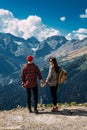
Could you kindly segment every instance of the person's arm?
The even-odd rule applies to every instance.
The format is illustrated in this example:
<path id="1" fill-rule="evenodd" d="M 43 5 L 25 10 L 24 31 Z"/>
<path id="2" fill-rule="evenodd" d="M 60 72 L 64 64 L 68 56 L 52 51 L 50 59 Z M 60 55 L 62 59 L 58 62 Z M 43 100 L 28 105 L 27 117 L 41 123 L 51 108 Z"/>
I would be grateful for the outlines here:
<path id="1" fill-rule="evenodd" d="M 37 75 L 39 79 L 40 83 L 43 88 L 44 85 L 44 81 L 43 81 L 41 72 L 39 68 L 37 66 Z"/>
<path id="2" fill-rule="evenodd" d="M 25 65 L 22 70 L 21 78 L 22 80 L 22 88 L 24 86 L 25 82 L 25 71 L 24 67 L 25 69 Z"/>
<path id="3" fill-rule="evenodd" d="M 48 75 L 46 79 L 46 83 L 48 83 L 50 80 L 52 76 L 52 67 L 50 65 Z"/>

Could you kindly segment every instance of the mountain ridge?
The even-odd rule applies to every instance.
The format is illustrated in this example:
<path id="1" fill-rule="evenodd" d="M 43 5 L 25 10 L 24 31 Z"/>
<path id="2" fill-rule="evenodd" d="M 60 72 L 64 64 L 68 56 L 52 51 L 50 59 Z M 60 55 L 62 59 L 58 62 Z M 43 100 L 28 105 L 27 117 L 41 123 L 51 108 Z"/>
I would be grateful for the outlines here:
<path id="1" fill-rule="evenodd" d="M 0 103 L 0 109 L 11 109 L 16 107 L 17 105 L 26 106 L 25 101 L 26 96 L 25 92 L 21 87 L 21 71 L 22 67 L 26 62 L 26 56 L 31 54 L 34 58 L 34 62 L 38 65 L 41 70 L 43 77 L 44 81 L 45 80 L 47 75 L 49 64 L 48 60 L 50 56 L 54 56 L 57 60 L 59 65 L 65 69 L 66 69 L 68 73 L 68 77 L 65 83 L 59 87 L 58 94 L 58 102 L 69 102 L 73 101 L 80 102 L 85 102 L 87 99 L 86 92 L 87 76 L 87 57 L 87 38 L 86 38 L 82 40 L 75 40 L 67 41 L 64 37 L 56 36 L 51 37 L 41 42 L 37 41 L 37 39 L 33 37 L 30 39 L 25 40 L 21 41 L 19 39 L 9 34 L 9 35 L 7 33 L 6 35 L 10 36 L 10 40 L 5 40 L 5 36 L 3 33 L 4 37 L 4 38 L 0 39 L 0 59 L 2 59 L 0 63 L 0 71 L 1 69 L 0 78 L 0 85 L 2 86 L 0 89 L 1 94 Z M 47 103 L 51 103 L 51 98 L 48 85 L 44 90 L 41 89 L 39 84 L 38 83 L 40 93 L 39 96 L 39 102 L 41 98 L 43 98 L 43 102 L 47 104 Z M 24 95 L 23 100 L 23 104 L 21 100 L 22 95 Z M 9 104 L 9 103 L 12 99 L 13 103 Z M 61 43 L 59 47 L 57 46 L 60 42 Z M 53 42 L 55 46 L 53 49 Z M 41 96 L 42 92 L 44 95 Z M 13 40 L 11 39 L 11 36 L 12 36 Z M 61 37 L 62 39 L 63 37 L 62 42 L 61 41 Z M 63 41 L 64 38 L 64 43 Z M 52 47 L 51 45 L 52 42 Z M 48 96 L 47 94 L 48 91 Z"/>

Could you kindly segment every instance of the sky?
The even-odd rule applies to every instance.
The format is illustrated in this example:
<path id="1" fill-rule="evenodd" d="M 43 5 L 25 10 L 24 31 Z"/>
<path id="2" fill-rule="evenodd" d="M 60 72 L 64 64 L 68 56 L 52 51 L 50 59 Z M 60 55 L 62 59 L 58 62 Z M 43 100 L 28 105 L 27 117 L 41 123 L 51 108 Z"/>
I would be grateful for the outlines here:
<path id="1" fill-rule="evenodd" d="M 33 36 L 37 38 L 37 39 L 41 41 L 47 38 L 48 37 L 55 35 L 60 35 L 64 36 L 69 40 L 76 38 L 80 39 L 81 40 L 87 37 L 87 0 L 0 0 L 0 32 L 9 33 L 10 33 L 16 36 L 21 37 L 25 39 L 29 38 Z"/>

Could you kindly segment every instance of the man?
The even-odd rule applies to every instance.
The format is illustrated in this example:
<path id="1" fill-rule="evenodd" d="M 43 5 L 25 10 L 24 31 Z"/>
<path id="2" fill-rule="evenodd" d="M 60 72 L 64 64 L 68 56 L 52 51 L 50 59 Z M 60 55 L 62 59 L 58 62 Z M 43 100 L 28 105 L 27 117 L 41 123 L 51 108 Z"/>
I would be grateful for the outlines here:
<path id="1" fill-rule="evenodd" d="M 37 76 L 40 81 L 41 85 L 45 84 L 44 83 L 42 79 L 42 77 L 39 67 L 35 64 L 33 62 L 33 57 L 29 55 L 26 59 L 27 59 L 27 64 L 24 65 L 22 71 L 22 85 L 25 89 L 26 87 L 27 93 L 27 99 L 29 112 L 32 112 L 31 105 L 31 89 L 33 91 L 34 97 L 34 112 L 37 113 L 38 113 L 37 107 L 38 99 L 38 91 L 37 78 Z"/>

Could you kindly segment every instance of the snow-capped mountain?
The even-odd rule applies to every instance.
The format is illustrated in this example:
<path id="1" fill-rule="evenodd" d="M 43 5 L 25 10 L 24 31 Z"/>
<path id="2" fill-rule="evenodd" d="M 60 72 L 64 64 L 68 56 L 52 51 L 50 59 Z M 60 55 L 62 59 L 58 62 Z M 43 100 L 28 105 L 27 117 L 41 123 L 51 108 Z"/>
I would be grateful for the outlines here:
<path id="1" fill-rule="evenodd" d="M 3 33 L 0 33 L 0 52 L 1 54 L 6 56 L 10 58 L 10 59 L 14 59 L 16 60 L 21 58 L 19 57 L 23 57 L 25 58 L 26 56 L 31 54 L 32 55 L 35 57 L 43 57 L 43 58 L 47 56 L 48 55 L 53 55 L 57 57 L 60 57 L 65 56 L 71 53 L 84 47 L 85 46 L 87 46 L 87 38 L 84 38 L 86 39 L 79 41 L 81 40 L 73 40 L 69 41 L 63 36 L 54 36 L 50 37 L 45 40 L 41 42 L 39 41 L 34 37 L 29 38 L 26 40 L 22 38 L 16 37 L 8 33 L 7 34 Z"/>
<path id="2" fill-rule="evenodd" d="M 27 55 L 31 55 L 34 57 L 34 61 L 40 68 L 42 72 L 44 78 L 45 80 L 48 71 L 49 61 L 48 63 L 48 58 L 51 56 L 53 56 L 57 58 L 59 65 L 62 65 L 68 72 L 69 77 L 68 78 L 67 82 L 63 85 L 68 86 L 62 90 L 61 90 L 64 95 L 64 90 L 71 94 L 72 95 L 71 91 L 72 89 L 72 84 L 73 86 L 73 93 L 75 90 L 77 91 L 79 90 L 80 95 L 81 93 L 81 92 L 78 88 L 80 85 L 80 89 L 83 85 L 83 89 L 86 90 L 86 84 L 87 66 L 87 57 L 86 59 L 87 53 L 87 38 L 86 38 L 82 40 L 70 40 L 72 41 L 67 40 L 64 36 L 53 36 L 48 38 L 43 41 L 39 41 L 34 37 L 32 37 L 26 40 L 22 38 L 16 37 L 10 34 L 6 33 L 0 33 L 0 86 L 2 86 L 0 89 L 1 94 L 2 92 L 5 93 L 4 90 L 5 87 L 8 91 L 8 87 L 10 87 L 10 91 L 11 91 L 16 94 L 15 86 L 17 89 L 17 85 L 19 87 L 21 86 L 21 69 L 23 64 L 26 63 L 26 57 Z M 45 92 L 44 97 L 45 97 L 44 99 L 46 103 L 48 99 Z M 69 99 L 73 100 L 73 96 L 66 100 L 69 101 Z M 61 99 L 62 96 L 60 96 L 60 101 L 64 101 L 64 99 Z M 77 77 L 82 77 L 82 80 L 78 80 L 80 79 Z M 77 83 L 77 89 L 75 88 L 75 84 Z M 87 99 L 86 97 L 83 97 L 84 101 Z M 23 91 L 19 88 L 19 91 Z M 46 93 L 48 90 L 49 89 L 46 89 Z M 4 99 L 2 95 L 2 100 Z M 77 99 L 77 97 L 74 98 Z M 71 88 L 68 87 L 70 86 Z M 85 90 L 84 93 L 86 92 Z M 85 79 L 84 77 L 85 75 Z"/>
<path id="3" fill-rule="evenodd" d="M 46 41 L 50 46 L 51 48 L 55 50 L 56 49 L 60 47 L 65 44 L 67 43 L 65 42 L 69 41 L 63 36 L 51 36 L 53 37 L 48 37 L 46 40 Z"/>
<path id="4" fill-rule="evenodd" d="M 39 41 L 34 37 L 29 38 L 26 40 L 22 38 L 16 37 L 8 33 L 0 33 L 0 53 L 3 57 L 7 58 L 11 61 L 19 66 L 26 62 L 26 56 L 29 55 L 33 55 L 34 59 L 34 61 L 40 65 L 41 66 L 42 66 L 44 61 L 44 65 L 46 65 L 49 57 L 51 56 L 55 56 L 59 61 L 60 62 L 65 60 L 69 60 L 76 57 L 84 54 L 87 53 L 86 49 L 87 47 L 87 38 L 84 38 L 86 39 L 79 41 L 81 40 L 73 40 L 69 41 L 63 36 L 54 36 L 50 37 L 45 40 L 41 42 Z M 2 64 L 1 62 L 0 64 Z"/>
<path id="5" fill-rule="evenodd" d="M 47 56 L 47 58 L 51 56 L 57 57 L 58 59 L 62 61 L 65 60 L 70 60 L 71 58 L 71 60 L 76 57 L 80 56 L 84 54 L 87 54 L 87 38 L 83 39 L 85 40 L 75 40 L 67 41 L 66 44 L 63 44 L 58 48 Z"/>

